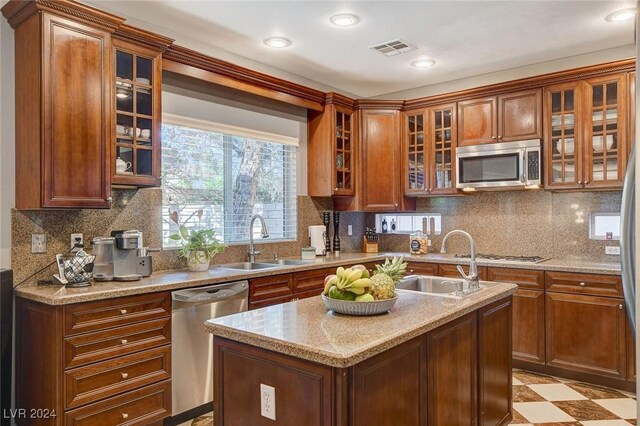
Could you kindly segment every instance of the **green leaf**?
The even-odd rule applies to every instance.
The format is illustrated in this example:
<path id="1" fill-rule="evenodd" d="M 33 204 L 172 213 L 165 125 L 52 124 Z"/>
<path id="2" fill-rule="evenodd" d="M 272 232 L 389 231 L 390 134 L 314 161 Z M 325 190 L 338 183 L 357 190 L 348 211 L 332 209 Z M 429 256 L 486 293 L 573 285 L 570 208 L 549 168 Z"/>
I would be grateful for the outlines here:
<path id="1" fill-rule="evenodd" d="M 189 234 L 187 228 L 183 225 L 181 225 L 180 228 L 180 233 L 183 239 L 187 240 Z"/>

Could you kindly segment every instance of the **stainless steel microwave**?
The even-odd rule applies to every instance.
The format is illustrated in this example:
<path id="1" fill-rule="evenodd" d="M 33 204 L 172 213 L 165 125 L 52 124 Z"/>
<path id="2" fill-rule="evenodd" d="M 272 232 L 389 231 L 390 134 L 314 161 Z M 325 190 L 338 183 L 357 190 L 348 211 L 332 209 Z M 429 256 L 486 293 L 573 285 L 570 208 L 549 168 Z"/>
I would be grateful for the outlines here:
<path id="1" fill-rule="evenodd" d="M 527 140 L 515 142 L 506 142 L 457 148 L 456 153 L 457 175 L 456 187 L 460 189 L 471 188 L 475 189 L 504 188 L 533 187 L 541 185 L 541 140 Z"/>

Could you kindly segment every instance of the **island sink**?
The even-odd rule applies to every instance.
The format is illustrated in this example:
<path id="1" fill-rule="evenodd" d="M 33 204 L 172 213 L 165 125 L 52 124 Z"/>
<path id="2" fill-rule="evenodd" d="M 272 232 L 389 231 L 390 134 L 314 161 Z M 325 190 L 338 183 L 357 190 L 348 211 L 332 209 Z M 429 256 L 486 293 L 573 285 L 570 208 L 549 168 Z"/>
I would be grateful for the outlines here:
<path id="1" fill-rule="evenodd" d="M 416 275 L 409 276 L 398 283 L 395 288 L 415 291 L 445 297 L 464 297 L 468 295 L 482 290 L 486 287 L 481 284 L 479 289 L 469 291 L 469 282 L 463 279 L 459 279 L 433 276 L 421 276 Z"/>
<path id="2" fill-rule="evenodd" d="M 312 264 L 316 262 L 313 260 L 308 260 L 286 259 L 281 259 L 279 260 L 268 261 L 264 263 L 266 263 L 283 266 L 292 266 L 301 265 Z"/>

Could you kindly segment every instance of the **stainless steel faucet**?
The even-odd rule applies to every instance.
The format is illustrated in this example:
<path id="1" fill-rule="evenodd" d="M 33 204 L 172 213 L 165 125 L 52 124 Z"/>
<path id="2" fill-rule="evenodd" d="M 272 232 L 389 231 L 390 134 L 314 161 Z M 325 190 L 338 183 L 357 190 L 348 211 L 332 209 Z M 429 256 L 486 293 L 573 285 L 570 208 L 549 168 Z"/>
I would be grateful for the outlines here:
<path id="1" fill-rule="evenodd" d="M 249 231 L 250 235 L 249 246 L 248 258 L 250 263 L 254 263 L 257 255 L 261 254 L 261 251 L 255 250 L 254 245 L 253 227 L 256 219 L 259 219 L 261 223 L 261 238 L 268 238 L 269 236 L 268 229 L 266 223 L 264 219 L 261 215 L 256 214 L 251 217 Z"/>
<path id="2" fill-rule="evenodd" d="M 446 242 L 451 235 L 461 235 L 467 237 L 470 242 L 470 257 L 469 274 L 466 275 L 461 265 L 457 265 L 457 269 L 462 276 L 468 283 L 468 289 L 473 291 L 479 289 L 479 282 L 476 258 L 475 245 L 473 237 L 467 232 L 460 230 L 453 230 L 446 234 L 442 242 L 441 253 L 446 253 Z"/>

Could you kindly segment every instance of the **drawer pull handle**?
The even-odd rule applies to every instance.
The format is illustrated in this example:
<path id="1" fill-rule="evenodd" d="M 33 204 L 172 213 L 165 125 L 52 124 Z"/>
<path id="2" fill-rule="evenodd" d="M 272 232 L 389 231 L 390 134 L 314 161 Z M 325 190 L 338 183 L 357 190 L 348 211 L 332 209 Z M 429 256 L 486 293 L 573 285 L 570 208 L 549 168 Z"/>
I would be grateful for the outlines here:
<path id="1" fill-rule="evenodd" d="M 124 419 L 126 419 L 130 416 L 126 413 L 122 413 L 122 418 Z"/>
<path id="2" fill-rule="evenodd" d="M 580 284 L 578 284 L 582 287 L 585 287 L 586 285 L 586 283 L 584 282 L 580 282 Z"/>
<path id="3" fill-rule="evenodd" d="M 621 304 L 619 304 L 618 307 L 621 311 L 623 309 L 623 305 Z"/>
<path id="4" fill-rule="evenodd" d="M 121 374 L 121 375 L 123 379 L 127 379 L 128 377 L 128 373 L 124 372 Z"/>
<path id="5" fill-rule="evenodd" d="M 121 339 L 121 343 L 124 345 L 128 343 L 129 342 L 125 339 Z"/>
<path id="6" fill-rule="evenodd" d="M 121 309 L 120 312 L 122 315 L 127 314 L 127 310 L 125 309 Z"/>

